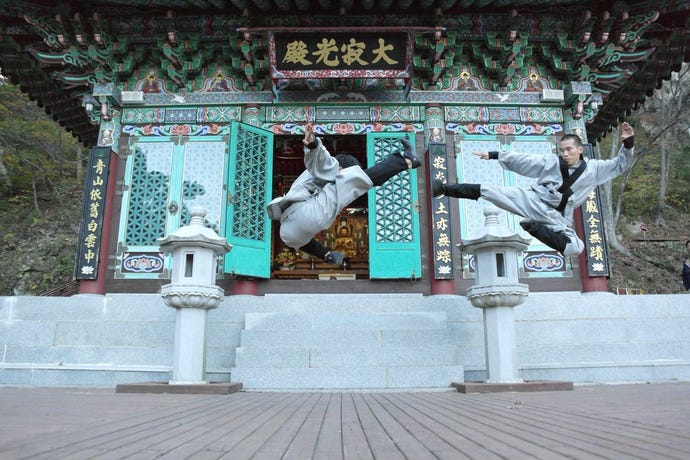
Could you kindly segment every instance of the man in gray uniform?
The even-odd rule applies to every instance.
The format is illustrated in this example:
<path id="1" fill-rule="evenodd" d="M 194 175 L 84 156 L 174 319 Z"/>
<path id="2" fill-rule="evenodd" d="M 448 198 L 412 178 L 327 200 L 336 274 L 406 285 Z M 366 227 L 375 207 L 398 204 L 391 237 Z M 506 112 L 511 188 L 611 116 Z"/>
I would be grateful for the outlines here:
<path id="1" fill-rule="evenodd" d="M 631 163 L 634 153 L 634 129 L 625 121 L 621 130 L 622 145 L 616 158 L 605 160 L 583 160 L 583 145 L 578 136 L 573 134 L 566 135 L 559 141 L 558 155 L 542 155 L 515 153 L 510 151 L 492 152 L 472 152 L 483 160 L 498 160 L 503 168 L 538 180 L 528 190 L 515 187 L 501 187 L 488 184 L 462 184 L 447 185 L 437 180 L 432 185 L 434 197 L 444 195 L 457 198 L 474 199 L 483 198 L 500 208 L 523 217 L 520 225 L 534 237 L 566 256 L 579 255 L 584 249 L 584 244 L 577 236 L 573 228 L 573 210 L 585 202 L 593 189 L 623 173 Z"/>
<path id="2" fill-rule="evenodd" d="M 267 213 L 272 220 L 280 220 L 280 238 L 289 247 L 301 250 L 331 263 L 342 265 L 344 260 L 344 254 L 324 247 L 314 236 L 321 231 L 330 227 L 342 209 L 364 194 L 373 187 L 381 185 L 394 176 L 403 171 L 419 167 L 421 163 L 407 138 L 400 138 L 404 151 L 394 153 L 366 170 L 362 169 L 357 159 L 350 155 L 339 154 L 333 157 L 323 145 L 322 141 L 315 137 L 312 126 L 307 124 L 303 141 L 305 154 L 304 161 L 307 169 L 296 179 L 285 196 L 276 198 L 267 205 Z"/>

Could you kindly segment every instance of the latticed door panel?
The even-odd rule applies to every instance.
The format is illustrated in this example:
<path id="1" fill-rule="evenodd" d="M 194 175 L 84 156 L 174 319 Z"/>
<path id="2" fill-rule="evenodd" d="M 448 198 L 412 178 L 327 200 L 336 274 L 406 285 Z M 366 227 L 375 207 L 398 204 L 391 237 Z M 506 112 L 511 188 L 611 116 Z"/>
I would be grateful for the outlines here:
<path id="1" fill-rule="evenodd" d="M 228 242 L 233 245 L 233 249 L 226 257 L 225 271 L 233 274 L 268 278 L 270 274 L 270 264 L 271 260 L 270 247 L 271 226 L 265 208 L 271 196 L 273 137 L 272 133 L 244 124 L 234 123 L 232 128 L 229 165 L 227 182 L 228 190 L 228 200 L 226 230 Z"/>
<path id="2" fill-rule="evenodd" d="M 129 247 L 157 247 L 157 239 L 165 236 L 169 223 L 167 209 L 170 193 L 174 143 L 170 142 L 136 143 L 133 156 L 129 158 L 126 176 L 126 191 L 122 201 L 128 205 L 123 207 L 125 230 L 125 244 Z"/>
<path id="3" fill-rule="evenodd" d="M 182 205 L 180 226 L 188 225 L 191 218 L 191 209 L 195 207 L 203 208 L 206 212 L 205 219 L 205 225 L 220 235 L 223 235 L 223 211 L 224 187 L 226 155 L 228 148 L 228 140 L 220 140 L 216 141 L 191 141 L 184 144 L 184 163 L 182 175 L 181 199 Z"/>
<path id="4" fill-rule="evenodd" d="M 458 178 L 462 182 L 489 184 L 500 186 L 510 185 L 510 176 L 501 167 L 498 161 L 483 161 L 471 153 L 475 151 L 499 151 L 502 147 L 500 141 L 494 136 L 473 136 L 458 143 L 459 150 L 456 161 Z M 487 203 L 483 200 L 457 200 L 460 208 L 460 231 L 463 238 L 484 227 L 485 223 L 485 218 L 483 211 Z M 502 222 L 506 222 L 510 215 L 505 211 L 499 210 L 499 217 Z"/>
<path id="5" fill-rule="evenodd" d="M 189 138 L 151 137 L 132 140 L 132 153 L 127 159 L 118 244 L 118 263 L 115 277 L 136 278 L 148 278 L 166 275 L 164 270 L 170 266 L 170 258 L 161 254 L 158 240 L 190 221 L 192 207 L 202 207 L 206 212 L 205 225 L 222 235 L 224 189 L 223 184 L 228 141 L 219 137 Z"/>
<path id="6" fill-rule="evenodd" d="M 410 170 L 401 173 L 369 192 L 369 214 L 370 278 L 419 278 L 421 274 L 421 260 L 417 178 L 416 171 Z M 367 152 L 369 165 L 382 160 L 387 156 L 402 149 L 400 139 L 407 134 L 401 133 L 368 133 L 367 138 Z M 414 144 L 414 136 L 407 135 L 409 140 Z"/>
<path id="7" fill-rule="evenodd" d="M 502 136 L 480 136 L 476 135 L 458 139 L 455 146 L 457 151 L 456 164 L 459 182 L 490 184 L 497 186 L 514 186 L 525 190 L 535 183 L 536 179 L 522 176 L 502 168 L 497 161 L 483 161 L 470 153 L 477 151 L 498 151 L 506 149 L 521 153 L 539 155 L 555 155 L 555 142 L 552 138 L 537 136 L 512 137 Z M 484 200 L 458 200 L 461 238 L 466 238 L 485 224 L 484 208 L 490 204 Z M 523 236 L 532 240 L 526 252 L 553 251 L 548 247 L 522 229 L 519 224 L 521 217 L 503 210 L 499 210 L 499 221 Z M 519 260 L 522 276 L 539 277 L 571 276 L 571 268 L 568 261 L 562 263 L 559 270 L 525 273 L 522 267 L 522 255 Z M 463 277 L 470 278 L 474 276 L 470 266 L 471 256 L 463 255 Z M 555 265 L 551 262 L 548 267 Z"/>

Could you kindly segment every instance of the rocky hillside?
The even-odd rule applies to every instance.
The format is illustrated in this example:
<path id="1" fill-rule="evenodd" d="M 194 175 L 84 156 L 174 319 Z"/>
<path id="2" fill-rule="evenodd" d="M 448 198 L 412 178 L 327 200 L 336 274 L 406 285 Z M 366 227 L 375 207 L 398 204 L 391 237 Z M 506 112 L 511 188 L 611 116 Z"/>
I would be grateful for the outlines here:
<path id="1" fill-rule="evenodd" d="M 625 221 L 620 224 L 618 230 L 623 239 L 623 243 L 630 254 L 612 251 L 611 256 L 612 260 L 611 265 L 612 275 L 609 281 L 609 290 L 615 292 L 617 288 L 638 289 L 647 294 L 669 294 L 686 293 L 683 287 L 681 276 L 683 259 L 689 255 L 685 254 L 684 242 L 690 238 L 690 215 L 671 211 L 667 214 L 666 227 L 661 227 L 654 224 L 640 221 Z M 644 223 L 647 227 L 647 232 L 643 233 L 639 227 Z"/>
<path id="2" fill-rule="evenodd" d="M 14 205 L 5 210 L 0 210 L 0 247 L 3 262 L 0 266 L 0 295 L 38 295 L 71 281 L 73 276 L 74 264 L 81 211 L 81 190 L 77 190 L 76 185 L 57 196 L 44 195 L 38 202 L 40 213 L 36 214 L 34 206 L 22 205 Z"/>

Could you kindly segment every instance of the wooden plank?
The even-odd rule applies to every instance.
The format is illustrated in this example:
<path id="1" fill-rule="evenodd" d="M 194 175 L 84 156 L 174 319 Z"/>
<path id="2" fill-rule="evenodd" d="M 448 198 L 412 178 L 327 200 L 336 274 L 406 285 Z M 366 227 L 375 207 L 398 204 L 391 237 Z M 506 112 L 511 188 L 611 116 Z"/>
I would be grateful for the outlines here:
<path id="1" fill-rule="evenodd" d="M 320 427 L 314 451 L 314 458 L 321 458 L 331 460 L 338 460 L 343 458 L 342 437 L 341 403 L 342 397 L 341 393 L 332 394 L 324 415 L 323 421 Z"/>
<path id="2" fill-rule="evenodd" d="M 477 422 L 483 424 L 485 428 L 501 433 L 501 437 L 509 436 L 538 456 L 545 455 L 537 453 L 537 449 L 545 450 L 552 455 L 559 454 L 563 455 L 575 448 L 587 455 L 609 458 L 618 458 L 631 454 L 616 437 L 607 438 L 599 435 L 597 428 L 588 433 L 581 433 L 571 425 L 569 415 L 565 414 L 558 420 L 549 420 L 544 413 L 522 404 L 508 404 L 499 408 L 489 405 L 482 406 L 482 399 L 480 395 L 479 400 L 472 401 L 473 407 L 463 407 Z M 443 401 L 438 403 L 439 411 L 450 410 L 459 407 L 457 399 L 443 397 Z M 440 399 L 433 395 L 429 395 L 429 399 Z M 492 398 L 483 398 L 490 401 Z"/>
<path id="3" fill-rule="evenodd" d="M 288 460 L 292 459 L 299 460 L 308 458 L 312 458 L 318 437 L 318 433 L 323 422 L 332 394 L 321 394 L 319 399 L 300 428 L 284 455 L 282 460 Z"/>
<path id="4" fill-rule="evenodd" d="M 161 410 L 148 410 L 143 413 L 136 413 L 136 400 L 151 397 L 137 395 L 133 397 L 121 397 L 120 401 L 126 401 L 134 414 L 119 420 L 107 423 L 98 424 L 76 432 L 67 438 L 62 434 L 57 434 L 51 437 L 44 437 L 40 444 L 33 443 L 25 444 L 17 453 L 19 457 L 40 456 L 49 451 L 51 456 L 69 456 L 78 453 L 101 452 L 108 449 L 105 445 L 112 442 L 116 445 L 123 444 L 127 445 L 137 438 L 148 427 L 159 427 L 168 424 L 179 424 L 180 414 L 191 415 L 209 413 L 209 406 L 220 406 L 222 402 L 218 400 L 218 396 L 201 396 L 182 403 L 176 406 Z M 247 401 L 246 406 L 251 407 L 253 401 Z"/>
<path id="5" fill-rule="evenodd" d="M 365 460 L 374 458 L 355 407 L 353 395 L 350 393 L 343 395 L 342 400 L 341 414 L 342 422 L 342 433 L 343 455 L 346 460 L 352 459 Z"/>
<path id="6" fill-rule="evenodd" d="M 236 423 L 226 429 L 225 435 L 207 445 L 205 451 L 227 452 L 232 450 L 242 441 L 247 437 L 251 436 L 265 424 L 274 418 L 295 400 L 299 398 L 299 394 L 293 393 L 280 393 L 278 399 L 271 405 L 261 410 L 256 410 L 252 412 L 250 418 L 243 420 L 241 424 Z"/>
<path id="7" fill-rule="evenodd" d="M 378 401 L 401 425 L 418 439 L 420 439 L 431 453 L 438 458 L 458 459 L 469 458 L 466 453 L 459 450 L 452 444 L 447 441 L 434 431 L 434 427 L 426 424 L 424 420 L 425 416 L 419 414 L 416 410 L 405 403 L 399 395 L 391 394 L 375 395 Z"/>
<path id="8" fill-rule="evenodd" d="M 551 432 L 553 428 L 547 424 L 542 424 L 544 429 L 533 429 L 532 423 L 540 423 L 538 421 L 527 423 L 513 423 L 512 415 L 525 416 L 520 405 L 507 404 L 500 409 L 488 407 L 477 408 L 478 404 L 477 398 L 484 396 L 464 395 L 459 398 L 449 397 L 439 397 L 435 395 L 424 395 L 424 406 L 452 419 L 459 419 L 459 413 L 481 432 L 492 438 L 493 442 L 487 443 L 494 448 L 504 449 L 506 444 L 519 449 L 524 453 L 541 458 L 560 458 L 558 450 L 563 444 L 567 447 L 576 444 L 576 440 L 571 439 L 570 433 L 564 432 L 565 436 L 554 436 Z M 593 455 L 590 446 L 579 446 L 589 455 Z M 463 398 L 473 398 L 471 402 Z M 490 395 L 485 395 L 488 401 Z"/>
<path id="9" fill-rule="evenodd" d="M 273 435 L 263 444 L 256 450 L 255 458 L 281 458 L 287 451 L 294 439 L 296 435 L 313 411 L 315 406 L 322 397 L 320 393 L 302 394 L 299 406 L 284 422 L 279 425 Z"/>
<path id="10" fill-rule="evenodd" d="M 690 449 L 689 421 L 690 388 L 689 384 L 605 386 L 561 392 L 483 394 L 435 393 L 237 393 L 229 395 L 145 395 L 61 390 L 0 388 L 0 406 L 4 415 L 0 420 L 0 458 L 203 458 L 283 458 L 296 459 L 319 458 L 369 459 L 378 458 L 482 458 L 530 458 L 657 458 L 685 460 Z"/>
<path id="11" fill-rule="evenodd" d="M 287 449 L 297 430 L 301 424 L 295 423 L 294 415 L 300 410 L 306 415 L 313 406 L 315 401 L 309 404 L 310 394 L 294 394 L 289 398 L 290 402 L 269 418 L 266 419 L 256 430 L 252 432 L 226 452 L 235 460 L 248 459 L 254 457 L 255 453 L 265 446 L 265 450 L 271 450 L 274 452 L 268 458 L 280 458 Z M 284 435 L 280 438 L 273 437 L 283 426 L 287 432 L 293 434 L 289 437 Z M 271 446 L 267 446 L 270 441 Z"/>
<path id="12" fill-rule="evenodd" d="M 168 445 L 161 458 L 175 459 L 192 457 L 202 455 L 207 451 L 207 447 L 210 443 L 217 442 L 226 437 L 236 426 L 240 426 L 253 418 L 257 412 L 263 411 L 278 403 L 285 396 L 280 394 L 246 393 L 241 393 L 242 398 L 247 400 L 248 404 L 240 404 L 240 400 L 227 401 L 222 411 L 215 414 L 213 418 L 206 417 L 205 422 L 190 429 L 186 429 L 182 432 L 178 432 L 175 445 Z"/>
<path id="13" fill-rule="evenodd" d="M 649 457 L 661 455 L 665 458 L 684 458 L 686 454 L 672 447 L 673 442 L 678 439 L 678 434 L 668 433 L 666 429 L 661 429 L 623 420 L 617 417 L 602 415 L 599 411 L 595 414 L 589 414 L 576 407 L 565 408 L 561 406 L 554 407 L 532 403 L 525 404 L 521 403 L 517 408 L 530 408 L 512 419 L 519 418 L 520 424 L 527 422 L 531 426 L 554 430 L 560 429 L 569 435 L 593 445 L 601 445 L 625 451 L 632 449 L 638 452 L 647 452 Z M 509 406 L 509 399 L 497 400 L 492 399 L 480 402 L 500 408 Z M 616 412 L 612 407 L 611 415 Z"/>
<path id="14" fill-rule="evenodd" d="M 193 446 L 197 441 L 199 436 L 206 434 L 216 423 L 209 423 L 209 420 L 222 420 L 231 426 L 244 417 L 251 416 L 257 409 L 257 404 L 264 404 L 261 398 L 252 399 L 252 403 L 244 404 L 244 411 L 234 406 L 232 412 L 228 412 L 228 404 L 218 400 L 213 406 L 208 405 L 195 413 L 185 412 L 182 417 L 178 412 L 165 420 L 161 420 L 157 423 L 150 423 L 144 426 L 136 426 L 131 430 L 121 432 L 119 436 L 99 445 L 91 449 L 102 455 L 106 453 L 122 458 L 127 458 L 140 452 L 145 452 L 149 455 L 157 457 L 168 454 L 171 449 L 180 446 Z"/>
<path id="15" fill-rule="evenodd" d="M 431 459 L 435 458 L 426 446 L 409 431 L 389 412 L 382 405 L 376 394 L 369 394 L 363 396 L 364 401 L 390 438 L 393 439 L 398 449 L 402 451 L 406 457 L 418 460 Z"/>
<path id="16" fill-rule="evenodd" d="M 523 458 L 531 458 L 520 447 L 511 445 L 513 440 L 509 437 L 505 439 L 498 439 L 490 430 L 468 417 L 465 413 L 459 412 L 452 414 L 445 410 L 427 402 L 424 394 L 416 394 L 410 397 L 404 394 L 389 396 L 390 400 L 395 397 L 398 405 L 403 408 L 406 414 L 416 420 L 428 430 L 434 433 L 458 452 L 458 457 L 471 458 L 491 459 L 508 458 L 512 459 Z"/>
<path id="17" fill-rule="evenodd" d="M 385 431 L 366 403 L 362 394 L 353 394 L 353 402 L 364 433 L 371 450 L 375 458 L 383 458 L 389 460 L 405 458 L 404 454 L 400 451 L 393 441 Z"/>

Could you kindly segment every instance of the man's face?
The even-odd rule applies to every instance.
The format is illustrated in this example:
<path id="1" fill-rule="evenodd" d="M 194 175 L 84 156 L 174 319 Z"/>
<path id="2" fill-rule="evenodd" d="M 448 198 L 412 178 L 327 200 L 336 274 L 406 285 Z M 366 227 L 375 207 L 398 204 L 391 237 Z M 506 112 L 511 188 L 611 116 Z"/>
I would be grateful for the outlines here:
<path id="1" fill-rule="evenodd" d="M 576 141 L 572 139 L 568 139 L 560 142 L 558 148 L 559 154 L 565 161 L 568 166 L 574 166 L 578 164 L 581 155 L 583 151 L 583 147 L 576 145 Z"/>

